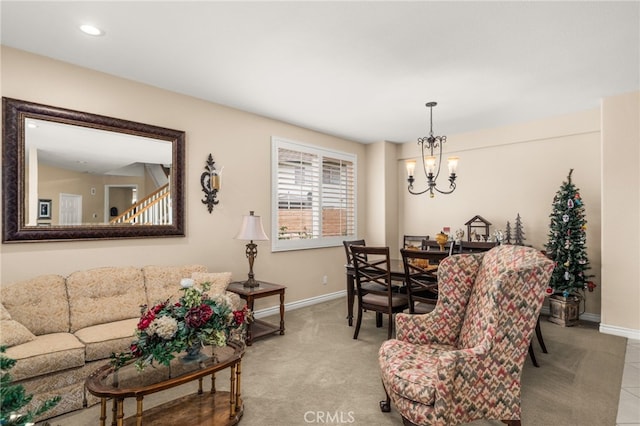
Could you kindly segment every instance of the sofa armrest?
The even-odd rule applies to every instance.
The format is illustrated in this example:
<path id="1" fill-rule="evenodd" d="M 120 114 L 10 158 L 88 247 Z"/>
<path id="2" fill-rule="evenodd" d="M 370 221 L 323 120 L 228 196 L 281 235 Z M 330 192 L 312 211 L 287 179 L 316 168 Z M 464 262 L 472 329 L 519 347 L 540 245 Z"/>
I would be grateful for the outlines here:
<path id="1" fill-rule="evenodd" d="M 236 311 L 241 310 L 245 307 L 246 303 L 246 301 L 240 298 L 241 297 L 237 294 L 229 291 L 224 292 L 229 299 L 230 299 L 231 303 L 231 307 L 233 311 Z"/>

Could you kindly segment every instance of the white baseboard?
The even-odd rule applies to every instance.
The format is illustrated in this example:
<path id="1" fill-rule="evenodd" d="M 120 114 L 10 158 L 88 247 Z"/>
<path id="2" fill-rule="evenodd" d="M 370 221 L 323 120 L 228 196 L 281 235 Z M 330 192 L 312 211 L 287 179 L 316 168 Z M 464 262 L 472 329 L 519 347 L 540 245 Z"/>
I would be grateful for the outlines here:
<path id="1" fill-rule="evenodd" d="M 623 337 L 630 339 L 640 340 L 640 330 L 636 329 L 632 329 L 615 326 L 612 325 L 600 324 L 599 331 L 602 333 L 615 335 Z"/>
<path id="2" fill-rule="evenodd" d="M 347 296 L 346 295 L 346 290 L 342 290 L 337 292 L 322 295 L 289 303 L 285 303 L 285 311 L 289 311 L 305 307 Z M 600 324 L 599 332 L 640 340 L 640 330 L 628 329 L 619 327 Z M 279 306 L 275 306 L 268 308 L 259 310 L 253 313 L 256 318 L 261 318 L 273 315 L 279 315 Z M 600 323 L 600 314 L 584 313 L 580 315 L 580 319 L 592 322 Z M 551 310 L 546 306 L 542 306 L 541 314 L 549 315 Z"/>
<path id="3" fill-rule="evenodd" d="M 599 314 L 588 313 L 586 312 L 579 315 L 579 319 L 586 321 L 592 322 L 599 323 L 601 318 Z M 550 315 L 550 310 L 548 306 L 543 306 L 541 310 L 541 314 L 546 315 Z"/>
<path id="4" fill-rule="evenodd" d="M 289 311 L 313 305 L 346 296 L 346 290 L 342 290 L 337 292 L 322 295 L 289 303 L 285 303 L 285 311 Z M 276 306 L 259 310 L 253 313 L 255 318 L 261 318 L 273 315 L 279 315 L 279 305 Z"/>

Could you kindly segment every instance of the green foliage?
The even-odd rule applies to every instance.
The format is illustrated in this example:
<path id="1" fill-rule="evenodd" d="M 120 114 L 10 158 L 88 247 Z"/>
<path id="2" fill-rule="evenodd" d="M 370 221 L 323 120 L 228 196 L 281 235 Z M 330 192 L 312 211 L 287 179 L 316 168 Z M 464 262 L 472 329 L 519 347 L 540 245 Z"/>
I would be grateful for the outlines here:
<path id="1" fill-rule="evenodd" d="M 12 378 L 9 371 L 16 364 L 16 360 L 10 358 L 5 355 L 6 346 L 0 348 L 0 405 L 0 425 L 5 426 L 20 426 L 33 424 L 33 420 L 56 405 L 60 401 L 60 397 L 51 398 L 32 410 L 21 412 L 21 409 L 31 402 L 33 395 L 27 395 L 23 385 L 12 384 Z"/>
<path id="2" fill-rule="evenodd" d="M 127 351 L 111 354 L 111 363 L 117 370 L 131 360 L 135 360 L 136 367 L 141 370 L 155 362 L 168 366 L 176 354 L 187 350 L 197 345 L 207 345 L 224 346 L 234 330 L 243 328 L 252 318 L 252 314 L 246 307 L 239 311 L 233 311 L 231 302 L 225 294 L 210 297 L 207 292 L 210 288 L 210 283 L 203 283 L 201 289 L 191 286 L 182 289 L 183 295 L 174 303 L 168 300 L 149 308 L 145 305 L 141 307 L 141 316 L 135 332 L 135 338 Z"/>
<path id="3" fill-rule="evenodd" d="M 546 248 L 547 254 L 556 264 L 550 282 L 550 286 L 556 293 L 562 293 L 565 297 L 587 288 L 591 289 L 592 283 L 587 280 L 592 275 L 587 275 L 586 271 L 590 268 L 586 250 L 586 229 L 585 208 L 578 189 L 571 181 L 571 176 L 573 169 L 571 169 L 567 178 L 563 183 L 553 199 L 550 227 Z"/>

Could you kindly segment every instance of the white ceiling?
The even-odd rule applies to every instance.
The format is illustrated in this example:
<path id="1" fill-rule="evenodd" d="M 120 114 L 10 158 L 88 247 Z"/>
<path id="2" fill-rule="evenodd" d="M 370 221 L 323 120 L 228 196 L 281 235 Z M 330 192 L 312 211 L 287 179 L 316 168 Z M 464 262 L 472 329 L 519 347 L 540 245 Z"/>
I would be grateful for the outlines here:
<path id="1" fill-rule="evenodd" d="M 379 141 L 412 142 L 428 132 L 427 100 L 439 102 L 434 111 L 434 133 L 451 134 L 500 126 L 595 108 L 603 97 L 640 90 L 640 2 L 564 2 L 408 2 L 386 1 L 354 2 L 207 2 L 56 2 L 2 1 L 0 7 L 2 44 L 331 134 L 366 143 Z M 90 22 L 107 32 L 102 38 L 83 35 L 77 26 Z"/>

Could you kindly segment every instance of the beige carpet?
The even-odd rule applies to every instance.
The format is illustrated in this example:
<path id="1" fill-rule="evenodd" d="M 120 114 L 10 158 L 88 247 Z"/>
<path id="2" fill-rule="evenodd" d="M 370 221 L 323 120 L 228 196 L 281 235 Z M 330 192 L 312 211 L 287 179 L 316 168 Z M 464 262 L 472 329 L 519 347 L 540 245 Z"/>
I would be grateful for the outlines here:
<path id="1" fill-rule="evenodd" d="M 384 398 L 377 365 L 377 350 L 386 336 L 386 322 L 383 328 L 376 328 L 374 314 L 366 312 L 358 341 L 352 339 L 353 327 L 348 327 L 345 319 L 346 307 L 344 298 L 285 313 L 286 334 L 260 339 L 247 349 L 242 366 L 242 392 L 245 410 L 240 426 L 289 426 L 315 424 L 371 425 L 378 426 L 403 424 L 397 412 L 381 413 L 377 402 Z M 626 339 L 599 333 L 596 326 L 586 323 L 570 328 L 560 327 L 542 319 L 542 331 L 549 354 L 543 354 L 535 341 L 534 345 L 540 368 L 535 368 L 527 358 L 523 375 L 523 425 L 590 426 L 615 425 L 625 352 Z M 98 424 L 98 405 L 48 420 L 52 426 L 84 426 Z M 167 391 L 145 398 L 145 408 L 194 390 L 193 383 L 174 390 Z M 228 374 L 222 371 L 217 377 L 218 389 L 227 389 Z M 136 413 L 132 400 L 125 408 L 126 416 Z M 502 425 L 495 421 L 476 421 L 473 425 Z"/>

